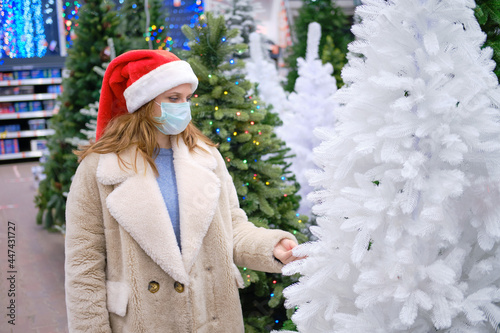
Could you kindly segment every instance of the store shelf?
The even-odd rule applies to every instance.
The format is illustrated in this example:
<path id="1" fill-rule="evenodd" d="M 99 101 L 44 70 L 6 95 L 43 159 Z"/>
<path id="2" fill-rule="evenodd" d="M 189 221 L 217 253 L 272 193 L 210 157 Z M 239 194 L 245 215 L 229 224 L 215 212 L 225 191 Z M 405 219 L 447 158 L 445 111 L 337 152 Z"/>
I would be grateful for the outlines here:
<path id="1" fill-rule="evenodd" d="M 24 131 L 10 132 L 6 132 L 0 133 L 0 139 L 11 139 L 16 138 L 35 137 L 39 137 L 53 135 L 56 131 L 52 129 L 45 129 L 43 130 L 30 130 Z"/>
<path id="2" fill-rule="evenodd" d="M 43 153 L 42 151 L 26 151 L 28 152 L 24 152 L 5 154 L 0 154 L 0 160 L 23 159 L 24 158 L 33 158 L 40 157 L 44 154 Z"/>
<path id="3" fill-rule="evenodd" d="M 46 150 L 42 150 L 46 145 L 48 137 L 54 134 L 55 130 L 47 128 L 47 123 L 59 110 L 56 102 L 60 94 L 55 92 L 62 89 L 62 69 L 64 65 L 64 57 L 53 61 L 52 57 L 39 61 L 35 59 L 19 61 L 13 58 L 10 65 L 3 64 L 0 69 L 0 95 L 1 111 L 16 111 L 18 112 L 0 113 L 0 154 L 0 164 L 17 162 L 22 159 L 36 159 L 42 157 Z M 37 128 L 39 130 L 30 130 Z"/>
<path id="4" fill-rule="evenodd" d="M 41 100 L 49 100 L 56 99 L 58 95 L 59 94 L 53 93 L 42 93 L 38 94 L 18 95 L 3 96 L 0 96 L 0 102 L 28 101 Z"/>
<path id="5" fill-rule="evenodd" d="M 32 111 L 30 112 L 19 112 L 0 114 L 0 120 L 13 119 L 38 118 L 51 117 L 55 114 L 54 111 Z"/>
<path id="6" fill-rule="evenodd" d="M 0 81 L 0 87 L 12 86 L 33 85 L 55 84 L 59 84 L 62 83 L 62 78 L 40 78 L 36 79 L 32 79 L 14 80 L 8 80 Z"/>

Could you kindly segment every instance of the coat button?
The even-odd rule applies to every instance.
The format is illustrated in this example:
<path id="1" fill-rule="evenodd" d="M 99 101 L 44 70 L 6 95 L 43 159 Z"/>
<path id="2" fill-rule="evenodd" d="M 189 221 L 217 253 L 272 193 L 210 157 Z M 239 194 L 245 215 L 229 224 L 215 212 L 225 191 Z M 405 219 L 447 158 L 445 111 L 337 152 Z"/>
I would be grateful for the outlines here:
<path id="1" fill-rule="evenodd" d="M 155 293 L 159 290 L 160 286 L 158 282 L 154 281 L 150 281 L 152 282 L 149 282 L 148 289 L 151 293 Z"/>
<path id="2" fill-rule="evenodd" d="M 178 293 L 182 293 L 184 290 L 184 285 L 181 283 L 177 281 L 174 284 L 174 288 Z"/>

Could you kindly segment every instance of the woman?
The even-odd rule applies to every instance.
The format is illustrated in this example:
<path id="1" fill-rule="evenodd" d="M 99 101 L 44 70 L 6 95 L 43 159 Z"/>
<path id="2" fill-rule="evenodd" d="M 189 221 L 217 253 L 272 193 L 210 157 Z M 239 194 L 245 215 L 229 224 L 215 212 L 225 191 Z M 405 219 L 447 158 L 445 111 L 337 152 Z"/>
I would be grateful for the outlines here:
<path id="1" fill-rule="evenodd" d="M 192 124 L 188 100 L 197 87 L 198 81 L 189 64 L 166 51 L 139 50 L 128 52 L 114 59 L 106 70 L 101 93 L 97 123 L 97 142 L 77 152 L 81 161 L 68 194 L 66 217 L 66 299 L 70 332 L 232 332 L 244 332 L 238 288 L 244 284 L 236 265 L 268 272 L 280 272 L 282 265 L 296 259 L 291 251 L 297 244 L 293 235 L 284 231 L 256 228 L 239 207 L 236 191 L 222 158 L 212 142 Z"/>

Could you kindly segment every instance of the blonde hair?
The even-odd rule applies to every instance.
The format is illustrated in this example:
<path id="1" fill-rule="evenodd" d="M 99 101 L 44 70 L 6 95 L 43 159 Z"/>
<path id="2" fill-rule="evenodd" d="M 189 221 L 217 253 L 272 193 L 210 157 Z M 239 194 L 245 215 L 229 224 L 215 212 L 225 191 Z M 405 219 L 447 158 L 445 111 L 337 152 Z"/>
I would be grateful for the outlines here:
<path id="1" fill-rule="evenodd" d="M 137 172 L 136 162 L 139 153 L 149 164 L 157 176 L 159 174 L 155 164 L 155 158 L 159 151 L 159 146 L 156 139 L 157 129 L 155 125 L 161 124 L 154 119 L 154 101 L 150 101 L 133 113 L 125 114 L 116 117 L 111 120 L 106 127 L 105 131 L 97 142 L 92 142 L 88 145 L 80 147 L 73 152 L 79 157 L 78 162 L 80 162 L 87 156 L 92 153 L 106 154 L 107 153 L 116 153 L 119 159 L 120 167 L 124 166 L 130 168 L 121 157 L 120 154 L 132 146 L 136 145 L 135 157 L 132 166 L 135 172 Z M 176 136 L 178 141 L 181 136 L 191 152 L 198 146 L 198 139 L 210 146 L 218 146 L 202 133 L 195 125 L 190 122 L 185 130 Z"/>

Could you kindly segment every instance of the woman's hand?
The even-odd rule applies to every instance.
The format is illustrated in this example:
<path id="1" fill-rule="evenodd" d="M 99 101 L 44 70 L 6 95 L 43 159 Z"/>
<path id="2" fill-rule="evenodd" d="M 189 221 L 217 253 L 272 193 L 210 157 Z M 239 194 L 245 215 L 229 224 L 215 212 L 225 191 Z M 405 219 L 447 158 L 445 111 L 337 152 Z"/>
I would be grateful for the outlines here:
<path id="1" fill-rule="evenodd" d="M 289 239 L 284 238 L 276 245 L 273 251 L 273 254 L 276 259 L 280 260 L 283 264 L 287 264 L 295 260 L 302 259 L 304 258 L 300 257 L 295 257 L 292 252 L 292 249 L 299 245 L 295 242 Z"/>

